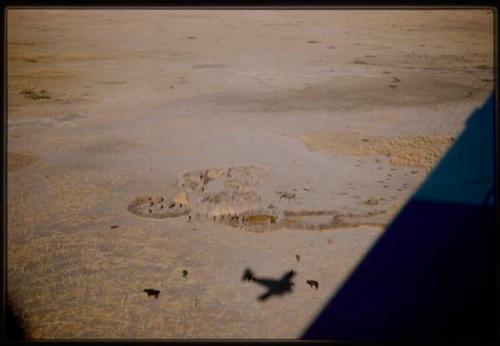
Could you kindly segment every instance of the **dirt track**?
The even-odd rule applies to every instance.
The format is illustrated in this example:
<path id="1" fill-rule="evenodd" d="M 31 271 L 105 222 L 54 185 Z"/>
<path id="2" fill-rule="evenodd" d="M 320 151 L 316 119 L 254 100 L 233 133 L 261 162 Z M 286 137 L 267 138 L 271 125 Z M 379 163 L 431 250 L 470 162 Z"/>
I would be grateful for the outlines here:
<path id="1" fill-rule="evenodd" d="M 485 101 L 493 89 L 493 16 L 488 11 L 117 11 L 10 10 L 8 20 L 8 293 L 31 338 L 298 338 L 357 263 L 460 132 L 468 115 Z M 152 218 L 143 206 L 144 218 L 128 211 L 135 199 L 144 195 L 173 200 L 183 191 L 198 204 L 190 207 L 208 218 L 189 218 L 189 213 L 178 212 L 179 217 Z M 296 271 L 294 292 L 257 301 L 264 288 L 240 279 L 247 267 L 259 276 L 278 279 L 291 269 Z M 270 209 L 271 204 L 284 221 L 249 228 L 249 220 L 273 220 L 254 215 L 235 226 L 210 217 Z M 213 183 L 201 183 L 189 191 L 179 181 L 182 172 L 211 173 Z M 249 171 L 254 167 L 265 167 L 266 179 L 254 181 Z M 146 296 L 145 287 L 162 291 L 157 299 Z M 305 280 L 318 280 L 318 290 L 309 287 Z M 231 168 L 244 172 L 234 178 L 228 172 Z M 213 207 L 222 197 L 224 208 Z"/>

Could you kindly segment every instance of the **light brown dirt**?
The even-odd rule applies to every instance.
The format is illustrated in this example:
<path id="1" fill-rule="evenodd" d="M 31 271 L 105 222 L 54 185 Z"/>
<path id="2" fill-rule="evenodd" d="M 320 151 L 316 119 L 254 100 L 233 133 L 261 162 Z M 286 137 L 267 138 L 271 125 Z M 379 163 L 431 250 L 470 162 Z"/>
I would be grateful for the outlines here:
<path id="1" fill-rule="evenodd" d="M 421 11 L 135 10 L 9 10 L 7 14 L 8 148 L 7 292 L 30 337 L 37 339 L 96 339 L 299 338 L 426 175 L 426 171 L 460 133 L 468 116 L 487 99 L 493 88 L 493 16 L 486 10 Z M 252 166 L 265 167 L 269 179 L 249 191 L 262 199 L 261 208 L 272 204 L 277 211 L 289 213 L 288 226 L 267 232 L 251 232 L 218 221 L 188 219 L 188 215 L 160 219 L 136 216 L 127 208 L 139 196 L 176 197 L 181 173 Z M 254 283 L 240 281 L 246 267 L 260 277 L 280 278 L 291 269 L 295 270 L 295 292 L 260 302 L 256 298 L 266 290 Z M 158 299 L 146 297 L 145 287 L 161 290 Z M 320 289 L 311 290 L 305 280 L 318 280 Z M 225 188 L 216 184 L 210 187 L 215 195 Z M 228 192 L 238 191 L 238 184 L 229 184 Z M 368 150 L 362 138 L 374 141 Z M 267 217 L 253 217 L 256 224 Z M 374 197 L 379 203 L 364 203 Z M 216 208 L 213 213 L 228 214 Z"/>

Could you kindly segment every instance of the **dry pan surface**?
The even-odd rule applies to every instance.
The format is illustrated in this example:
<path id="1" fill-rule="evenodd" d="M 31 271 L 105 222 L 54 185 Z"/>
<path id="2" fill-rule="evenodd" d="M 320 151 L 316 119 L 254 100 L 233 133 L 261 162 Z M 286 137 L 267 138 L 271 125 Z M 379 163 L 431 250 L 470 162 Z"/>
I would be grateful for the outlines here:
<path id="1" fill-rule="evenodd" d="M 31 339 L 104 338 L 298 338 L 450 145 L 459 135 L 469 114 L 484 102 L 493 89 L 493 19 L 490 11 L 349 11 L 41 10 L 8 10 L 8 24 L 8 296 Z M 291 278 L 295 286 L 263 301 L 256 299 L 267 291 L 256 281 L 241 281 L 247 267 L 259 278 Z M 161 291 L 157 298 L 146 295 L 145 288 Z M 306 282 L 319 282 L 318 289 Z"/>

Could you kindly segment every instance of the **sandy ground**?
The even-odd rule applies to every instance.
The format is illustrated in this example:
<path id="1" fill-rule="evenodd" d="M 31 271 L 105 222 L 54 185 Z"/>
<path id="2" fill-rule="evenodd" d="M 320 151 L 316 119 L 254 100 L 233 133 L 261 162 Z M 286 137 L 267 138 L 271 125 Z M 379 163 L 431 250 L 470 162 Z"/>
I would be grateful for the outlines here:
<path id="1" fill-rule="evenodd" d="M 493 89 L 493 16 L 488 11 L 210 11 L 176 10 L 152 11 L 12 10 L 8 12 L 8 293 L 31 338 L 298 338 L 374 242 L 394 215 L 461 131 L 469 114 L 484 102 Z M 255 282 L 240 280 L 247 267 L 257 276 L 279 280 L 288 270 L 296 270 L 294 291 L 261 301 L 256 298 L 267 290 Z M 161 290 L 157 299 L 146 296 L 145 287 Z M 176 218 L 164 211 L 175 201 Z M 319 289 L 308 287 L 306 279 L 319 281 Z M 153 211 L 148 211 L 149 196 L 155 199 Z"/>

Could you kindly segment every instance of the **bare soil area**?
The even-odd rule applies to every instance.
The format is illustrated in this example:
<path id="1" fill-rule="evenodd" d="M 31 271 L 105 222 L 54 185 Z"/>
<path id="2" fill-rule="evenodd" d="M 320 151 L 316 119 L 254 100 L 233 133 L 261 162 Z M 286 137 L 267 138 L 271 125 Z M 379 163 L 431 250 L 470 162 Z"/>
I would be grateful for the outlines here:
<path id="1" fill-rule="evenodd" d="M 29 336 L 34 339 L 98 339 L 299 338 L 462 130 L 468 117 L 493 91 L 493 15 L 487 10 L 355 10 L 9 10 L 7 15 L 8 75 L 8 248 L 8 295 Z M 265 295 L 271 281 L 274 294 Z M 257 279 L 244 278 L 250 271 Z"/>

